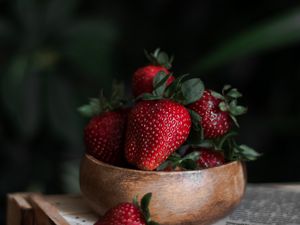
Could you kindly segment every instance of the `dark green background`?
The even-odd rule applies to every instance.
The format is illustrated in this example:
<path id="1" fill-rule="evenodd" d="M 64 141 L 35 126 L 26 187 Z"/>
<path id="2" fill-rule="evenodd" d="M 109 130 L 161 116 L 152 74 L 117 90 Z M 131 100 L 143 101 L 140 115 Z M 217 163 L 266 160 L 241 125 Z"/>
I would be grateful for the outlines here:
<path id="1" fill-rule="evenodd" d="M 4 218 L 5 196 L 6 192 L 27 191 L 40 191 L 48 193 L 78 192 L 78 164 L 84 150 L 82 142 L 82 130 L 86 121 L 78 115 L 76 108 L 87 101 L 88 97 L 96 96 L 103 87 L 108 94 L 112 80 L 116 78 L 126 83 L 130 94 L 130 78 L 136 68 L 146 63 L 143 53 L 144 48 L 150 50 L 160 47 L 175 56 L 173 71 L 178 75 L 189 72 L 193 75 L 201 77 L 208 87 L 219 91 L 224 84 L 230 83 L 238 88 L 244 95 L 243 103 L 249 105 L 249 113 L 240 119 L 241 127 L 239 141 L 255 148 L 265 155 L 256 162 L 248 163 L 249 182 L 291 182 L 300 181 L 299 161 L 300 115 L 299 93 L 300 69 L 300 4 L 295 1 L 282 0 L 278 1 L 223 1 L 219 0 L 187 1 L 163 0 L 143 1 L 39 0 L 0 0 L 0 170 L 1 222 Z"/>

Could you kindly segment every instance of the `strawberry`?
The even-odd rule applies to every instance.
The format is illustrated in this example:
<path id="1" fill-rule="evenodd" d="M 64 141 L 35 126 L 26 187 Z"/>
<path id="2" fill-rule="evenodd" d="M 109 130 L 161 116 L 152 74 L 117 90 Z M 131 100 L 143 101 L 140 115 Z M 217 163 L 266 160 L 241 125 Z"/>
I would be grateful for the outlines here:
<path id="1" fill-rule="evenodd" d="M 198 152 L 191 152 L 185 155 L 184 156 L 176 152 L 169 156 L 169 157 L 166 161 L 157 168 L 157 170 L 162 171 L 178 171 L 193 170 L 198 168 L 197 161 L 199 158 L 200 153 Z"/>
<path id="2" fill-rule="evenodd" d="M 142 67 L 136 70 L 133 76 L 132 81 L 133 94 L 136 97 L 144 93 L 151 93 L 153 90 L 153 80 L 157 73 L 162 72 L 166 73 L 164 74 L 168 74 L 170 73 L 166 68 L 162 66 L 148 65 L 149 66 Z M 174 80 L 174 76 L 170 76 L 167 82 L 167 86 L 168 85 Z"/>
<path id="3" fill-rule="evenodd" d="M 177 152 L 172 154 L 158 169 L 159 170 L 167 171 L 186 170 L 191 170 L 209 168 L 221 165 L 225 163 L 225 159 L 224 156 L 223 151 L 218 151 L 210 149 L 204 148 L 189 148 L 185 154 L 183 155 L 178 154 Z"/>
<path id="4" fill-rule="evenodd" d="M 237 116 L 246 113 L 246 108 L 242 106 L 237 106 L 237 98 L 241 97 L 241 94 L 235 89 L 230 90 L 230 86 L 225 86 L 223 90 L 223 94 L 221 95 L 213 91 L 209 90 L 205 90 L 202 97 L 197 101 L 187 107 L 198 113 L 201 117 L 201 124 L 205 138 L 216 138 L 222 136 L 228 132 L 231 127 L 232 121 L 238 126 L 235 116 Z M 229 89 L 228 93 L 224 96 L 222 95 Z"/>
<path id="5" fill-rule="evenodd" d="M 87 125 L 84 130 L 84 140 L 86 148 L 86 152 L 99 160 L 103 161 L 103 162 L 115 165 L 119 165 L 125 162 L 124 157 L 124 147 L 125 135 L 127 120 L 128 109 L 123 109 L 123 102 L 122 98 L 123 92 L 123 86 L 119 85 L 114 85 L 111 99 L 107 101 L 102 92 L 99 99 L 91 99 L 89 104 L 83 106 L 78 109 L 85 116 L 92 117 Z"/>
<path id="6" fill-rule="evenodd" d="M 120 164 L 123 160 L 124 150 L 124 143 L 126 123 L 127 117 L 127 112 L 123 110 L 119 110 L 117 111 L 105 112 L 92 118 L 84 130 L 84 139 L 86 147 L 87 153 L 100 160 L 107 163 L 116 165 Z"/>
<path id="7" fill-rule="evenodd" d="M 136 206 L 131 203 L 121 203 L 115 207 L 111 209 L 104 215 L 103 219 L 101 219 L 94 224 L 96 225 L 146 225 L 145 219 L 144 219 L 143 215 Z"/>
<path id="8" fill-rule="evenodd" d="M 148 208 L 152 194 L 148 193 L 142 198 L 141 203 L 142 204 L 138 204 L 136 197 L 133 202 L 134 203 L 121 203 L 107 211 L 103 218 L 99 219 L 94 225 L 159 225 L 159 224 L 151 220 L 149 213 L 149 209 Z"/>
<path id="9" fill-rule="evenodd" d="M 153 90 L 153 80 L 156 75 L 160 72 L 165 74 L 166 75 L 170 74 L 169 70 L 171 66 L 171 62 L 173 59 L 168 57 L 167 53 L 161 52 L 158 48 L 154 53 L 150 54 L 149 55 L 146 51 L 146 56 L 150 61 L 150 65 L 145 66 L 138 69 L 134 72 L 134 74 L 132 78 L 132 83 L 133 93 L 135 97 L 137 97 L 144 93 L 151 93 Z M 170 76 L 167 81 L 167 85 L 171 84 L 173 82 L 174 78 L 173 76 Z"/>
<path id="10" fill-rule="evenodd" d="M 198 160 L 197 161 L 198 166 L 201 168 L 209 168 L 218 166 L 224 164 L 225 162 L 224 156 L 222 152 L 204 148 L 199 148 L 201 149 L 195 149 L 196 152 L 197 150 L 200 154 L 200 156 Z"/>
<path id="11" fill-rule="evenodd" d="M 165 99 L 161 99 L 159 100 L 143 100 L 137 103 L 132 109 L 128 117 L 128 124 L 126 136 L 125 156 L 128 162 L 135 165 L 142 170 L 154 170 L 174 152 L 187 138 L 189 134 L 191 126 L 191 119 L 188 110 L 183 106 L 171 100 Z"/>

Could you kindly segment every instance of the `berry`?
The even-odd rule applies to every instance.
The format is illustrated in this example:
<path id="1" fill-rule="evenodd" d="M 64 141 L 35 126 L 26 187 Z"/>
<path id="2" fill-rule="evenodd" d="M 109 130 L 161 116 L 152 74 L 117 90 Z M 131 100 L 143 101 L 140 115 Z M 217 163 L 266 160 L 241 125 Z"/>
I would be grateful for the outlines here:
<path id="1" fill-rule="evenodd" d="M 187 138 L 189 134 L 191 126 L 191 119 L 188 110 L 180 104 L 170 100 L 164 99 L 159 100 L 144 100 L 137 103 L 131 111 L 128 117 L 128 124 L 126 136 L 125 156 L 128 162 L 143 170 L 154 170 L 172 154 L 176 149 L 182 145 Z"/>
<path id="2" fill-rule="evenodd" d="M 95 225 L 146 225 L 146 223 L 142 213 L 140 211 L 134 204 L 130 203 L 121 203 L 115 207 L 111 209 L 105 214 L 103 218 L 96 222 Z"/>
<path id="3" fill-rule="evenodd" d="M 152 195 L 151 193 L 147 193 L 141 200 L 141 201 L 140 205 L 137 200 L 137 197 L 134 198 L 133 203 L 121 203 L 107 211 L 105 215 L 94 224 L 95 225 L 160 225 L 154 221 L 152 221 L 150 217 L 149 206 Z"/>
<path id="4" fill-rule="evenodd" d="M 219 104 L 224 101 L 221 99 L 215 97 L 210 90 L 205 90 L 202 97 L 199 100 L 192 104 L 188 106 L 191 109 L 198 113 L 201 117 L 201 125 L 203 129 L 205 138 L 214 138 L 222 136 L 228 132 L 231 126 L 231 120 L 229 112 L 223 111 L 220 109 Z"/>
<path id="5" fill-rule="evenodd" d="M 221 152 L 209 149 L 203 148 L 200 149 L 195 151 L 199 151 L 200 152 L 200 156 L 198 160 L 197 161 L 198 166 L 201 168 L 209 168 L 218 166 L 224 164 L 225 162 L 224 156 Z"/>
<path id="6" fill-rule="evenodd" d="M 142 94 L 145 93 L 151 93 L 153 90 L 153 80 L 156 75 L 161 71 L 165 73 L 166 75 L 170 73 L 166 68 L 162 66 L 148 65 L 149 66 L 142 67 L 136 70 L 136 71 L 133 76 L 132 80 L 132 84 L 133 92 L 134 96 L 137 97 Z M 171 84 L 174 79 L 175 78 L 171 75 L 167 81 L 167 85 Z"/>
<path id="7" fill-rule="evenodd" d="M 85 128 L 84 133 L 84 139 L 87 153 L 100 160 L 106 163 L 117 165 L 121 163 L 124 156 L 124 143 L 126 126 L 127 114 L 127 110 L 119 110 L 117 111 L 105 112 L 97 116 L 93 117 Z"/>

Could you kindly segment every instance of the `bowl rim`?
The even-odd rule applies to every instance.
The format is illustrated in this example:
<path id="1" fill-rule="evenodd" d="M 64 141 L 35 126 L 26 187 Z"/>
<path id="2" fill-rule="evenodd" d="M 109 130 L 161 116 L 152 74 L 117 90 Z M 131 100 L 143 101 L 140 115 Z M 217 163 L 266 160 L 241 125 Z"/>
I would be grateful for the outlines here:
<path id="1" fill-rule="evenodd" d="M 83 158 L 84 159 L 86 159 L 93 162 L 93 163 L 99 165 L 97 166 L 105 167 L 109 169 L 111 169 L 124 172 L 136 173 L 143 174 L 168 175 L 177 174 L 175 175 L 184 174 L 196 174 L 210 171 L 211 172 L 214 170 L 219 170 L 223 168 L 230 167 L 237 165 L 242 163 L 242 161 L 238 160 L 225 163 L 225 164 L 209 168 L 198 170 L 178 171 L 150 171 L 134 169 L 128 168 L 120 167 L 105 163 L 97 159 L 91 155 L 86 153 L 85 154 Z"/>

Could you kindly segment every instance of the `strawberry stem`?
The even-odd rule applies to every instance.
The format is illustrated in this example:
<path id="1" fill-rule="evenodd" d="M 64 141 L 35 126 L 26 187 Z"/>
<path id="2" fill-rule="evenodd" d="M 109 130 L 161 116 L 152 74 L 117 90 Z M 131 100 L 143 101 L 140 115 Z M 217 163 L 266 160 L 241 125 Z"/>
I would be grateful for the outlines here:
<path id="1" fill-rule="evenodd" d="M 139 205 L 138 198 L 138 196 L 135 196 L 133 199 L 133 203 L 140 211 L 143 215 L 147 225 L 158 225 L 160 224 L 156 222 L 151 220 L 149 207 L 152 196 L 152 193 L 146 193 L 142 198 Z"/>

